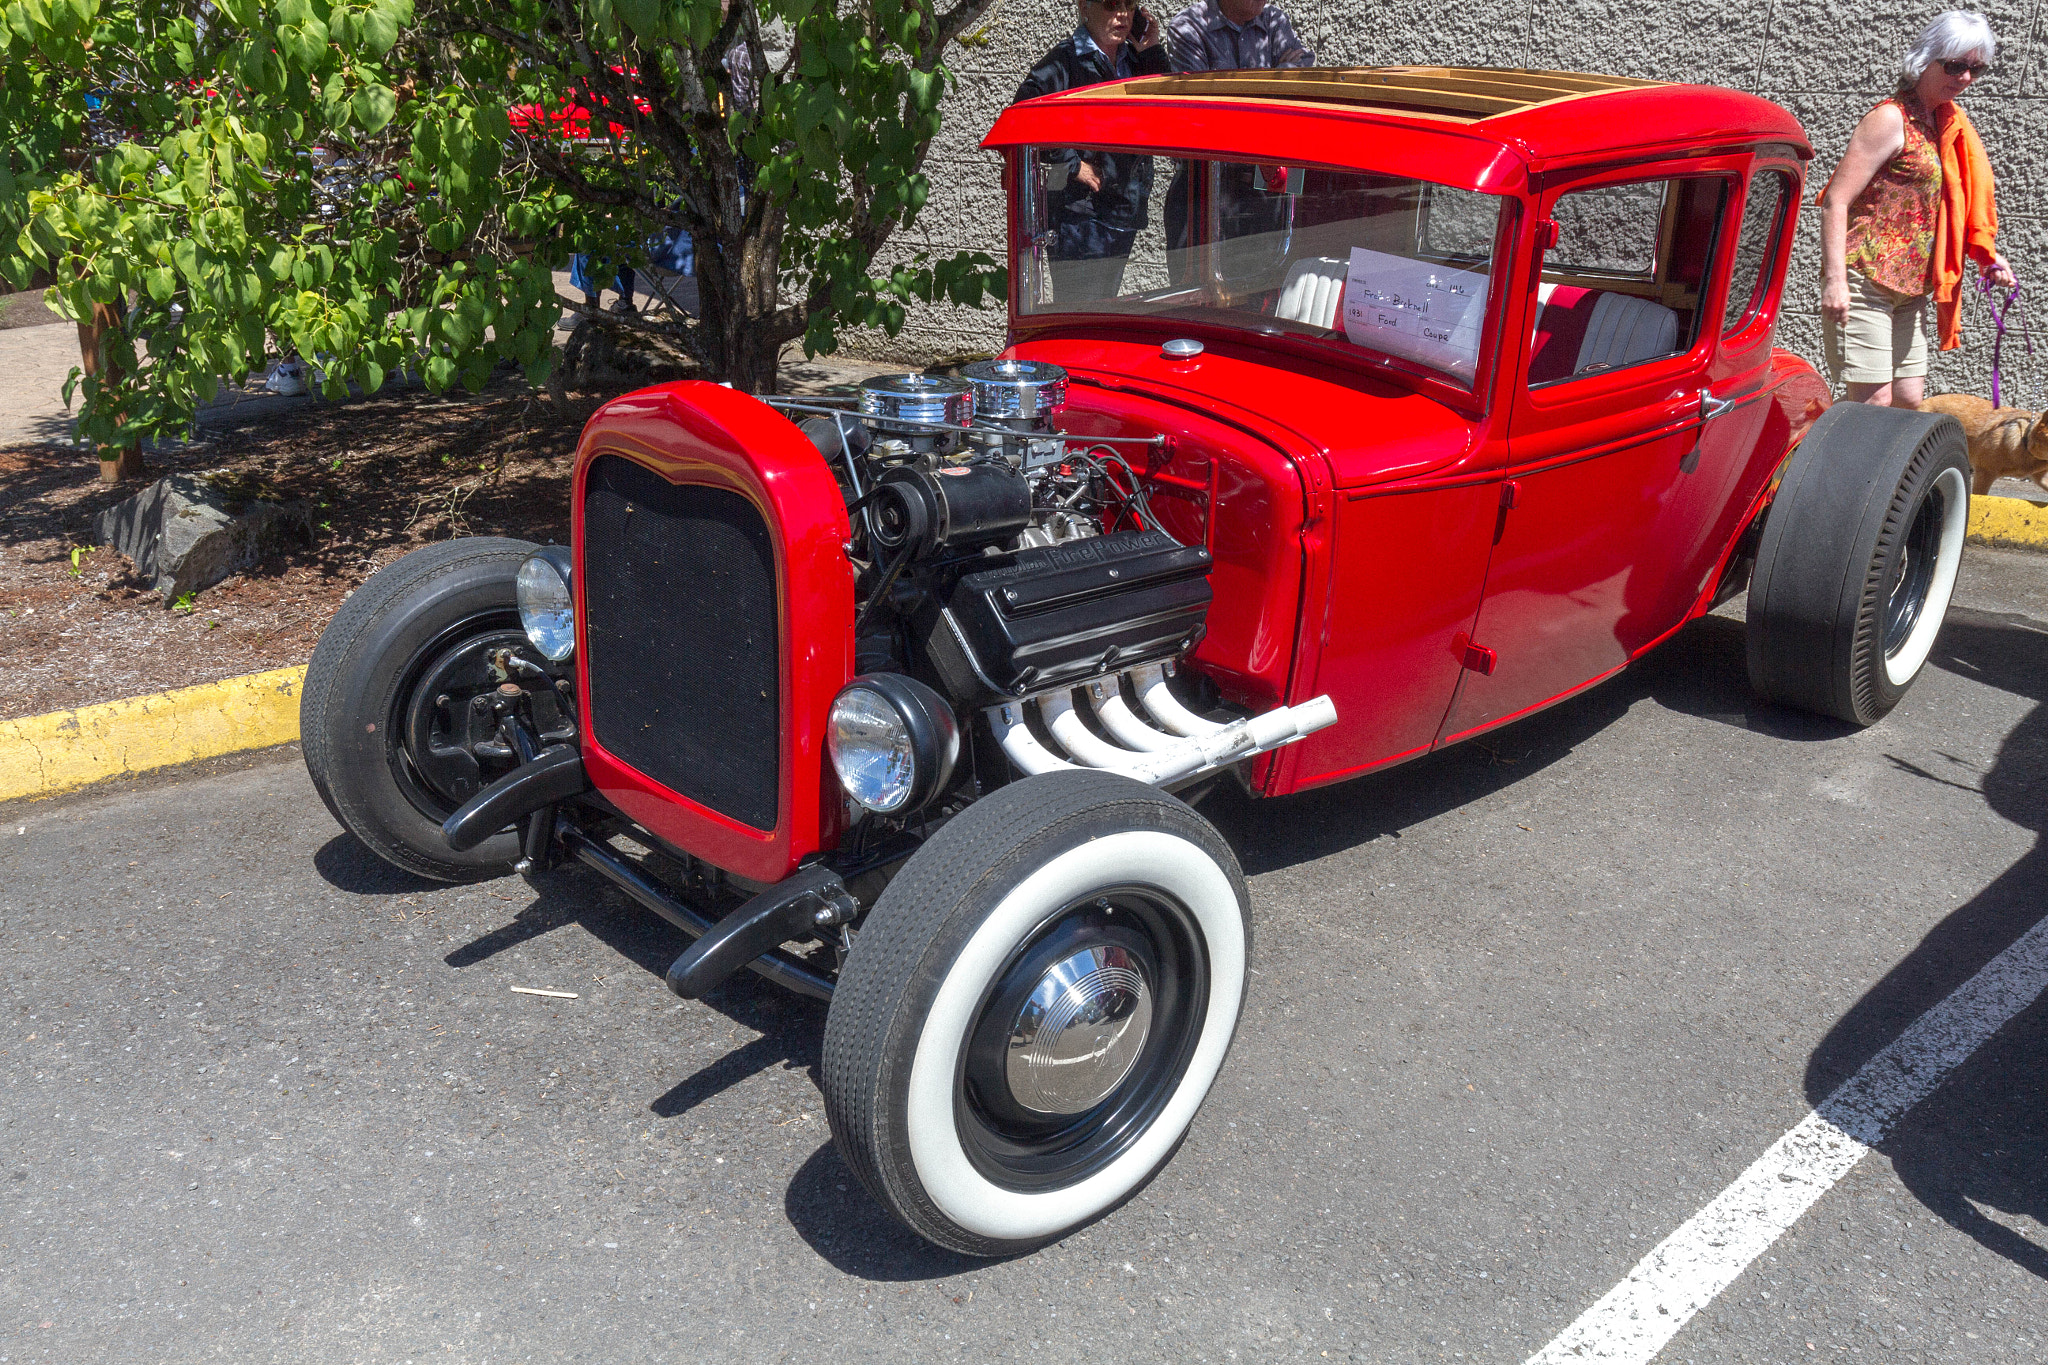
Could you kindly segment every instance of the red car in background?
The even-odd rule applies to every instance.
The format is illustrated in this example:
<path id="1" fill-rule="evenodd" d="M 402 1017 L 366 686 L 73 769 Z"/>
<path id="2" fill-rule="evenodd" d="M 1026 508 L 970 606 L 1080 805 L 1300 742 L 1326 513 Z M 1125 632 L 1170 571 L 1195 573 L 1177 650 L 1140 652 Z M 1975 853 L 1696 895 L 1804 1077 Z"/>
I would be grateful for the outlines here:
<path id="1" fill-rule="evenodd" d="M 697 998 L 743 967 L 828 1000 L 822 1078 L 835 1139 L 868 1192 L 922 1236 L 969 1254 L 1005 1254 L 1059 1237 L 1119 1204 L 1171 1157 L 1219 1070 L 1236 1026 L 1251 949 L 1245 879 L 1197 803 L 1221 781 L 1268 799 L 1357 776 L 1477 735 L 1593 686 L 1746 587 L 1750 675 L 1763 697 L 1867 726 L 1900 700 L 1928 657 L 1955 579 L 1970 494 L 1962 433 L 1952 418 L 1845 404 L 1773 338 L 1811 144 L 1783 108 L 1739 92 L 1568 73 L 1400 68 L 1195 74 L 1116 81 L 1012 106 L 985 140 L 1005 157 L 1011 251 L 1010 346 L 955 376 L 882 376 L 841 399 L 757 399 L 707 382 L 660 385 L 608 403 L 581 437 L 570 547 L 477 538 L 428 547 L 379 572 L 344 605 L 316 650 L 303 697 L 308 769 L 337 819 L 396 866 L 456 881 L 579 861 L 695 936 L 667 980 Z"/>
<path id="2" fill-rule="evenodd" d="M 536 102 L 513 106 L 506 112 L 515 132 L 531 137 L 546 136 L 573 144 L 607 141 L 604 136 L 593 135 L 591 128 L 593 112 L 584 101 L 592 99 L 587 91 L 573 90 L 564 95 L 561 103 L 551 106 Z M 619 122 L 606 121 L 610 141 L 622 142 L 628 139 L 631 131 Z M 634 96 L 634 105 L 641 114 L 651 114 L 651 107 L 644 98 Z M 611 67 L 616 74 L 631 74 L 623 67 Z"/>

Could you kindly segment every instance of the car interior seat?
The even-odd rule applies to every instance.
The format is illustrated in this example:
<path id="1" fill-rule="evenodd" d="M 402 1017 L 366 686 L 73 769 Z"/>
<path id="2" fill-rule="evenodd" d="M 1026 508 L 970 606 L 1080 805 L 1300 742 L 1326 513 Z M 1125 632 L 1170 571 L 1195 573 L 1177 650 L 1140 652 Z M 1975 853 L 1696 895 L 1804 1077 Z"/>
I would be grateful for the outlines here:
<path id="1" fill-rule="evenodd" d="M 1678 316 L 1672 309 L 1638 296 L 1545 282 L 1538 289 L 1539 312 L 1532 341 L 1529 380 L 1532 384 L 1565 378 L 1598 367 L 1616 367 L 1674 353 L 1679 349 Z"/>
<path id="2" fill-rule="evenodd" d="M 1348 261 L 1330 257 L 1314 257 L 1295 261 L 1285 275 L 1274 315 L 1280 319 L 1335 330 L 1348 270 Z"/>

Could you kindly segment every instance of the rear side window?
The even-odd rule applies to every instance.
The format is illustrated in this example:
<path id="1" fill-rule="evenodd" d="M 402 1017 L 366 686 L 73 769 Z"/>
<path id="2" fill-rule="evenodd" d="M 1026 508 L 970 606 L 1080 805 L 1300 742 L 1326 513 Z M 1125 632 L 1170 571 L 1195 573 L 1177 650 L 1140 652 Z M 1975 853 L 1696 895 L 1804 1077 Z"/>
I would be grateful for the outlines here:
<path id="1" fill-rule="evenodd" d="M 1562 194 L 1554 203 L 1551 214 L 1558 227 L 1558 243 L 1545 251 L 1531 347 L 1528 380 L 1533 387 L 1689 352 L 1698 335 L 1703 292 L 1732 179 L 1711 175 L 1601 185 Z"/>
<path id="2" fill-rule="evenodd" d="M 1753 180 L 1735 248 L 1724 334 L 1732 334 L 1752 321 L 1763 304 L 1770 268 L 1776 257 L 1779 234 L 1792 193 L 1791 177 L 1783 170 L 1762 170 Z"/>

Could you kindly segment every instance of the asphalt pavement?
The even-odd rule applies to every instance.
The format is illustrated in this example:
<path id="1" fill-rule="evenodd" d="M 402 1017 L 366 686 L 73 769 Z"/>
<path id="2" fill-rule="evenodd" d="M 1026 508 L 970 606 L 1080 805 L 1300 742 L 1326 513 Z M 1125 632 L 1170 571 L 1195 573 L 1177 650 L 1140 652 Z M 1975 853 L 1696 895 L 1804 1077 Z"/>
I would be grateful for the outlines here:
<path id="1" fill-rule="evenodd" d="M 1237 1048 L 1177 1160 L 1129 1204 L 1055 1247 L 999 1264 L 941 1254 L 894 1227 L 861 1193 L 830 1146 L 816 1083 L 824 1009 L 744 975 L 703 1005 L 678 1003 L 659 982 L 683 938 L 576 871 L 448 889 L 390 873 L 335 828 L 290 751 L 59 801 L 0 806 L 0 1017 L 0 1361 L 1135 1360 L 1523 1361 L 1567 1327 L 1827 1096 L 2048 915 L 2042 805 L 2048 797 L 2048 557 L 1973 549 L 1934 662 L 1900 710 L 1864 733 L 1758 706 L 1746 691 L 1739 619 L 1707 618 L 1620 679 L 1479 742 L 1375 777 L 1284 802 L 1211 804 L 1252 878 L 1257 970 Z M 1671 1341 L 1660 1361 L 2032 1361 L 2048 1356 L 2048 1003 L 2031 997 Z"/>

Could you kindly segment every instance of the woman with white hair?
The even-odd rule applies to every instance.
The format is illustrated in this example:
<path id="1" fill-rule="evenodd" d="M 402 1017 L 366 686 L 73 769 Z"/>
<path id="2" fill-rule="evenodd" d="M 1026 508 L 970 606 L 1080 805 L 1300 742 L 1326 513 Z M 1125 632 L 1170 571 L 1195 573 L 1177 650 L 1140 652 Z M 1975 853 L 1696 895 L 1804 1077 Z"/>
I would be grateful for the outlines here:
<path id="1" fill-rule="evenodd" d="M 1985 74 L 1995 57 L 1997 42 L 1983 14 L 1950 10 L 1928 24 L 1902 62 L 1897 91 L 1863 117 L 1819 201 L 1822 211 L 1823 283 L 1821 307 L 1829 368 L 1853 400 L 1912 409 L 1921 400 L 1928 365 L 1923 323 L 1930 299 L 1936 308 L 1941 350 L 1958 346 L 1961 287 L 1966 259 L 2000 285 L 2011 286 L 2013 273 L 1996 248 L 1997 221 L 1989 163 L 1974 127 L 1955 100 Z"/>

